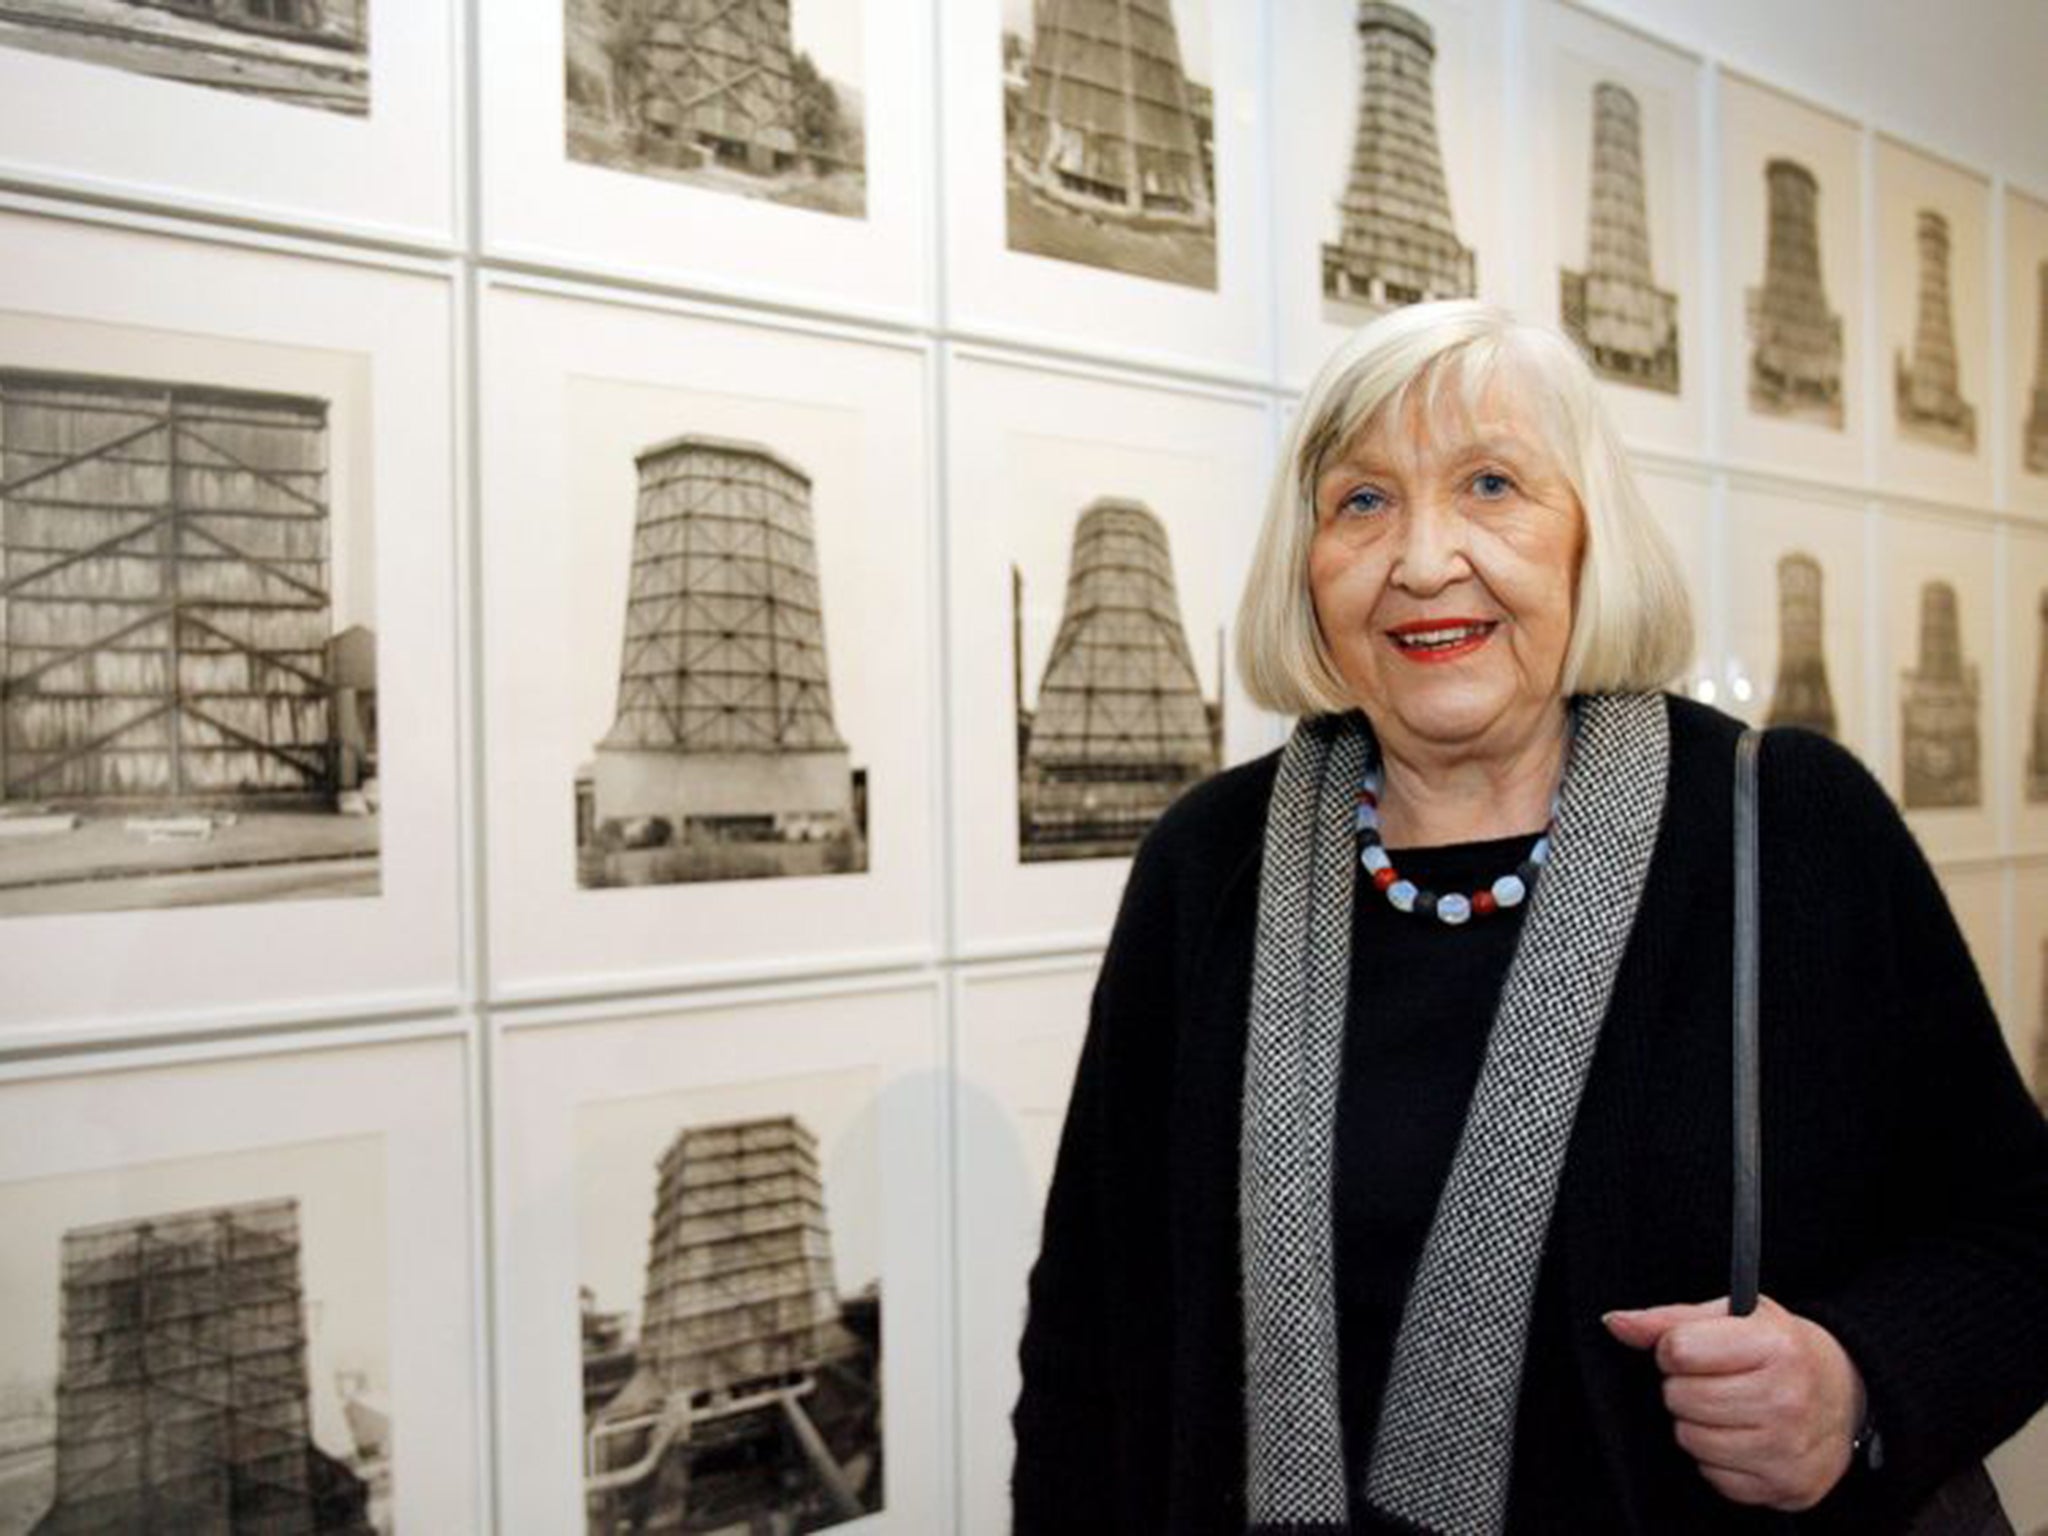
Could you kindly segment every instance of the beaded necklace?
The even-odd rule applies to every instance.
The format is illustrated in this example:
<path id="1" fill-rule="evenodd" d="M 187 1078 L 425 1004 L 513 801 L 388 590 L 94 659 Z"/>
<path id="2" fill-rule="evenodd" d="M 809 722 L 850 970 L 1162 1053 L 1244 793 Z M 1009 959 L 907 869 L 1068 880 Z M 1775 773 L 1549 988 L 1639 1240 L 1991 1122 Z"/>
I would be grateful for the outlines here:
<path id="1" fill-rule="evenodd" d="M 1381 839 L 1379 811 L 1383 774 L 1377 762 L 1366 765 L 1358 796 L 1355 824 L 1360 847 L 1360 862 L 1377 890 L 1398 910 L 1432 917 L 1453 926 L 1523 904 L 1550 855 L 1559 799 L 1553 796 L 1546 828 L 1514 871 L 1469 894 L 1432 892 L 1399 875 Z"/>

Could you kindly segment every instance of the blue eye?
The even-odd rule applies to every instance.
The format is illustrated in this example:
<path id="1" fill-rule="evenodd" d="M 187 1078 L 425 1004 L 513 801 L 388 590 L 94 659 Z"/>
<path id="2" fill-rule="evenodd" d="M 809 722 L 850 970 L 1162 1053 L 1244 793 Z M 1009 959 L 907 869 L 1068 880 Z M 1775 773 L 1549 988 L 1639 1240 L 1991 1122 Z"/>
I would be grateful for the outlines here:
<path id="1" fill-rule="evenodd" d="M 1345 494 L 1337 503 L 1336 510 L 1339 515 L 1367 516 L 1383 511 L 1387 501 L 1382 493 L 1370 487 L 1360 487 Z"/>
<path id="2" fill-rule="evenodd" d="M 1484 471 L 1477 475 L 1472 482 L 1472 489 L 1481 499 L 1494 500 L 1503 498 L 1514 489 L 1514 483 L 1506 474 L 1496 471 Z"/>

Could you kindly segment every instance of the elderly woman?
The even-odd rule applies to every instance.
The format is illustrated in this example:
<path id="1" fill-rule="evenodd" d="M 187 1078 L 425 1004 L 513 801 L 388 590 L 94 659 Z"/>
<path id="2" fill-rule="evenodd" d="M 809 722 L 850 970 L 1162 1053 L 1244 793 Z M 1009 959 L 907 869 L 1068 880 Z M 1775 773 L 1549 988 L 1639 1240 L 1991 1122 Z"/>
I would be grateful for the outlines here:
<path id="1" fill-rule="evenodd" d="M 1018 1533 L 1722 1530 L 1815 1529 L 1998 1529 L 1979 1458 L 2022 1424 L 2048 1391 L 2048 1128 L 2023 1089 L 1939 886 L 1881 789 L 1848 753 L 1811 733 L 1771 732 L 1761 753 L 1763 1292 L 1755 1311 L 1729 1315 L 1734 720 L 1658 689 L 1692 647 L 1686 596 L 1580 358 L 1562 338 L 1463 301 L 1403 308 L 1358 332 L 1313 384 L 1279 470 L 1240 620 L 1240 665 L 1253 697 L 1301 720 L 1285 752 L 1219 775 L 1178 802 L 1140 850 L 1098 985 L 1031 1286 L 1013 1487 Z"/>

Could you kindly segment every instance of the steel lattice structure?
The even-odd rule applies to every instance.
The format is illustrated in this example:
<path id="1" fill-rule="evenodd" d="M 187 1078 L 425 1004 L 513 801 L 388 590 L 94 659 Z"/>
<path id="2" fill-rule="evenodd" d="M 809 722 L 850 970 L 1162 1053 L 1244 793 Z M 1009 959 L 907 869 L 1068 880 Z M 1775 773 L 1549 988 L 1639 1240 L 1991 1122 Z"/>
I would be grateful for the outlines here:
<path id="1" fill-rule="evenodd" d="M 1948 582 L 1925 583 L 1921 592 L 1918 668 L 1905 674 L 1902 700 L 1904 775 L 1903 803 L 1910 809 L 1981 805 L 1978 668 L 1963 659 L 1957 593 Z"/>
<path id="2" fill-rule="evenodd" d="M 1610 377 L 1673 394 L 1679 389 L 1679 357 L 1676 294 L 1656 287 L 1652 270 L 1643 165 L 1640 105 L 1633 93 L 1617 83 L 1601 80 L 1593 90 L 1593 146 L 1587 266 L 1584 271 L 1561 273 L 1561 309 L 1564 328 L 1586 351 L 1596 368 Z"/>
<path id="3" fill-rule="evenodd" d="M 641 152 L 651 159 L 690 160 L 701 147 L 721 160 L 764 175 L 787 167 L 797 156 L 797 111 L 794 55 L 789 0 L 624 0 L 616 27 L 628 108 L 639 130 Z"/>
<path id="4" fill-rule="evenodd" d="M 1928 440 L 1967 451 L 1975 447 L 1976 411 L 1961 395 L 1949 283 L 1950 234 L 1946 218 L 1935 210 L 1921 209 L 1916 220 L 1919 272 L 1915 335 L 1910 357 L 1901 351 L 1895 361 L 1895 400 L 1900 426 Z"/>
<path id="5" fill-rule="evenodd" d="M 1772 415 L 1805 415 L 1839 428 L 1843 421 L 1843 330 L 1840 316 L 1828 309 L 1820 258 L 1819 181 L 1806 166 L 1786 158 L 1772 158 L 1765 167 L 1768 196 L 1766 262 L 1763 283 L 1746 292 L 1747 316 L 1752 345 L 1748 395 L 1753 409 Z"/>
<path id="6" fill-rule="evenodd" d="M 1823 570 L 1817 559 L 1803 552 L 1792 552 L 1778 561 L 1779 651 L 1777 674 L 1767 722 L 1770 726 L 1798 726 L 1833 737 L 1837 730 L 1837 719 L 1825 663 L 1823 609 Z"/>

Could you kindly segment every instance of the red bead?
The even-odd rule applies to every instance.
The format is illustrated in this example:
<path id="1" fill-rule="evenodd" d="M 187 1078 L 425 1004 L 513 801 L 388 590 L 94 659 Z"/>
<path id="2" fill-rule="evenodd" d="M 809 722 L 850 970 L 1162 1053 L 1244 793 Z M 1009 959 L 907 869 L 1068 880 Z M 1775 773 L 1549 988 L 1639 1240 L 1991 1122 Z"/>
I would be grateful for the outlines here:
<path id="1" fill-rule="evenodd" d="M 1498 903 L 1490 890 L 1483 890 L 1472 894 L 1471 905 L 1476 915 L 1489 915 L 1497 911 Z"/>
<path id="2" fill-rule="evenodd" d="M 1390 866 L 1373 872 L 1373 882 L 1377 890 L 1384 892 L 1396 882 L 1399 877 L 1394 869 Z"/>
<path id="3" fill-rule="evenodd" d="M 1360 789 L 1357 800 L 1362 804 L 1377 808 L 1379 803 L 1377 795 L 1374 791 L 1367 789 Z"/>

